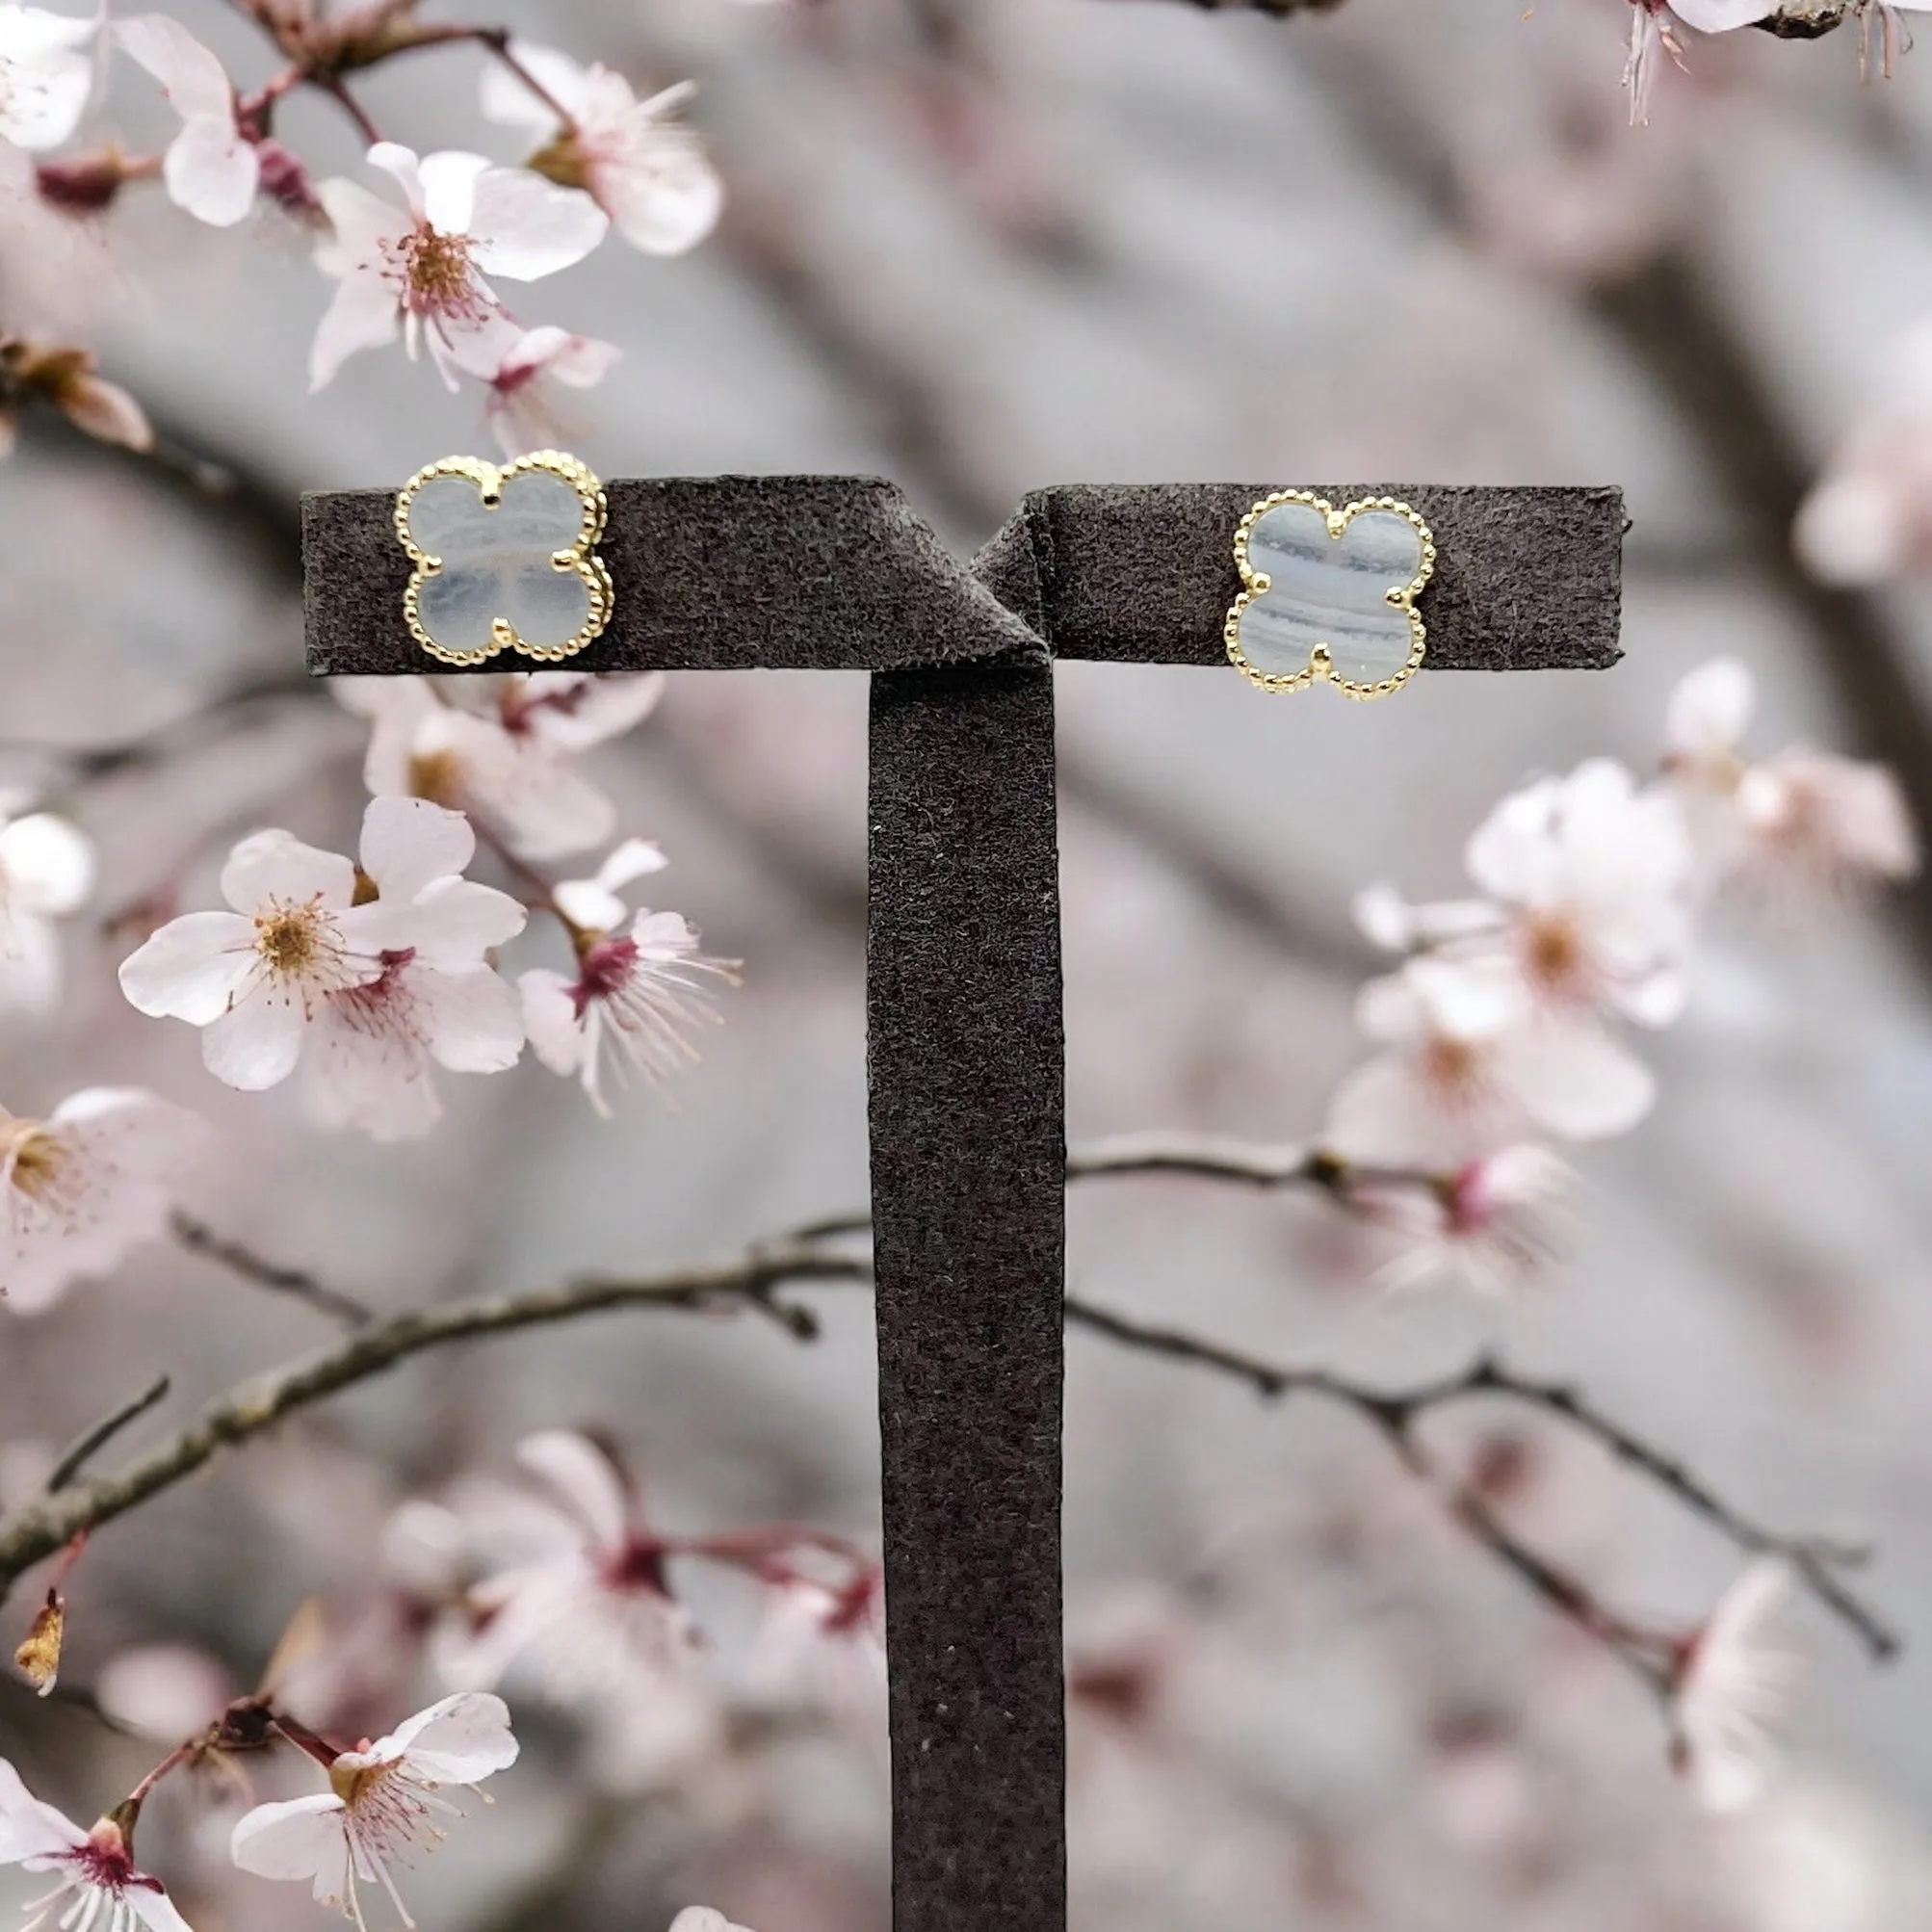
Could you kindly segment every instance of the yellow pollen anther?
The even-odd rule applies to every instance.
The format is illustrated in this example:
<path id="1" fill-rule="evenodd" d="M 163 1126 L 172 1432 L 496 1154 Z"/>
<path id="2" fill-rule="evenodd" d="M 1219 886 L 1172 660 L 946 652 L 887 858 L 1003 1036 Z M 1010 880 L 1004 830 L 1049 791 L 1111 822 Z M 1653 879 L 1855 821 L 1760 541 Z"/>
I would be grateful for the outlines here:
<path id="1" fill-rule="evenodd" d="M 272 972 L 280 975 L 297 975 L 312 964 L 317 949 L 317 918 L 313 907 L 281 907 L 255 918 L 256 951 Z"/>

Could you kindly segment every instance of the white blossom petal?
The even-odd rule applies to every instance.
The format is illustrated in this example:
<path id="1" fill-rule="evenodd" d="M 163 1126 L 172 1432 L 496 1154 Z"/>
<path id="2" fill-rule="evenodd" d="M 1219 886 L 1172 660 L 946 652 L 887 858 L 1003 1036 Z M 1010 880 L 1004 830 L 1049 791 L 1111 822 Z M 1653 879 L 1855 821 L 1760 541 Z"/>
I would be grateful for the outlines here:
<path id="1" fill-rule="evenodd" d="M 535 280 L 573 265 L 594 250 L 609 229 L 609 218 L 587 194 L 559 186 L 524 170 L 493 169 L 476 178 L 472 228 L 474 260 L 484 273 L 519 281 Z"/>
<path id="2" fill-rule="evenodd" d="M 412 902 L 432 881 L 452 878 L 463 873 L 475 855 L 475 831 L 463 814 L 415 796 L 380 796 L 372 798 L 365 810 L 359 847 L 362 870 L 374 879 L 382 898 Z"/>
<path id="3" fill-rule="evenodd" d="M 610 1458 L 586 1437 L 574 1430 L 546 1430 L 526 1437 L 517 1445 L 516 1460 L 526 1470 L 542 1480 L 566 1506 L 575 1513 L 600 1545 L 608 1549 L 619 1548 L 626 1542 L 630 1510 L 625 1488 Z"/>
<path id="4" fill-rule="evenodd" d="M 221 1018 L 235 1002 L 253 970 L 255 931 L 250 920 L 238 913 L 208 911 L 182 915 L 159 929 L 119 966 L 119 982 L 126 998 L 137 1010 L 153 1017 L 174 1017 L 201 1027 Z"/>
<path id="5" fill-rule="evenodd" d="M 53 1807 L 32 1796 L 10 1761 L 0 1758 L 0 1866 L 56 1855 L 87 1843 L 87 1834 Z"/>
<path id="6" fill-rule="evenodd" d="M 377 1742 L 368 1755 L 375 1760 L 403 1759 L 427 1783 L 471 1785 L 514 1763 L 519 1748 L 511 1731 L 509 1710 L 502 1699 L 486 1691 L 461 1691 L 441 1700 L 405 1720 L 395 1732 Z"/>
<path id="7" fill-rule="evenodd" d="M 1668 747 L 1677 754 L 1700 761 L 1721 758 L 1733 753 L 1745 736 L 1755 705 L 1754 682 L 1747 667 L 1736 658 L 1719 657 L 1689 672 L 1676 687 L 1666 710 L 1665 735 Z"/>
<path id="8" fill-rule="evenodd" d="M 1566 1138 L 1584 1140 L 1612 1136 L 1630 1131 L 1649 1110 L 1655 1099 L 1656 1080 L 1649 1068 L 1601 1026 L 1587 1017 L 1566 1018 L 1544 1018 L 1507 1038 L 1500 1050 L 1501 1075 L 1541 1129 Z"/>
<path id="9" fill-rule="evenodd" d="M 308 369 L 311 393 L 330 381 L 350 355 L 395 342 L 401 327 L 401 312 L 394 288 L 378 273 L 358 270 L 343 275 L 319 326 L 311 346 Z"/>
<path id="10" fill-rule="evenodd" d="M 419 165 L 421 195 L 420 211 L 433 229 L 444 235 L 469 235 L 474 229 L 478 184 L 492 168 L 486 157 L 463 151 L 445 150 L 423 157 Z"/>
<path id="11" fill-rule="evenodd" d="M 307 1023 L 301 1004 L 283 993 L 258 992 L 205 1028 L 202 1036 L 203 1059 L 208 1071 L 225 1083 L 244 1091 L 267 1090 L 293 1073 L 301 1054 Z"/>
<path id="12" fill-rule="evenodd" d="M 347 857 L 307 846 L 283 830 L 270 829 L 248 836 L 235 846 L 221 876 L 221 891 L 234 911 L 251 916 L 267 904 L 300 905 L 312 903 L 325 910 L 349 907 L 354 896 L 355 867 Z"/>
<path id="13" fill-rule="evenodd" d="M 253 207 L 260 178 L 260 158 L 255 144 L 241 135 L 232 121 L 210 117 L 191 118 L 168 149 L 164 158 L 164 182 L 170 198 L 187 213 L 211 226 L 227 227 L 242 222 Z"/>
<path id="14" fill-rule="evenodd" d="M 260 1876 L 283 1880 L 314 1879 L 314 1898 L 334 1905 L 349 1898 L 352 1881 L 347 1813 L 342 1800 L 332 1793 L 318 1793 L 258 1806 L 237 1821 L 230 1840 L 231 1856 L 237 1867 Z"/>
<path id="15" fill-rule="evenodd" d="M 554 971 L 538 968 L 522 973 L 517 984 L 529 1043 L 544 1065 L 563 1077 L 578 1072 L 584 1065 L 587 1044 L 573 993 L 573 981 Z"/>

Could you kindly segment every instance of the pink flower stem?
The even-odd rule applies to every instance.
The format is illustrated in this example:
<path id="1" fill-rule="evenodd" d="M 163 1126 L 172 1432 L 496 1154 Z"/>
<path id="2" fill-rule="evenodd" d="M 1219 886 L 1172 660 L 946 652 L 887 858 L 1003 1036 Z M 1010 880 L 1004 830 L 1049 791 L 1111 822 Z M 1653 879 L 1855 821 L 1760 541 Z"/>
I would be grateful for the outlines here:
<path id="1" fill-rule="evenodd" d="M 158 1784 L 171 1772 L 199 1754 L 207 1742 L 206 1734 L 199 1734 L 175 1747 L 140 1780 L 117 1809 L 125 1817 L 124 1829 L 130 1829 L 141 1807 Z"/>
<path id="2" fill-rule="evenodd" d="M 399 36 L 389 52 L 402 52 L 423 47 L 472 42 L 483 47 L 508 69 L 559 122 L 563 130 L 575 129 L 576 119 L 510 49 L 509 29 L 440 23 L 412 29 L 405 38 Z"/>
<path id="3" fill-rule="evenodd" d="M 267 1720 L 290 1741 L 326 1768 L 332 1764 L 343 1753 L 282 1710 L 271 1710 Z"/>

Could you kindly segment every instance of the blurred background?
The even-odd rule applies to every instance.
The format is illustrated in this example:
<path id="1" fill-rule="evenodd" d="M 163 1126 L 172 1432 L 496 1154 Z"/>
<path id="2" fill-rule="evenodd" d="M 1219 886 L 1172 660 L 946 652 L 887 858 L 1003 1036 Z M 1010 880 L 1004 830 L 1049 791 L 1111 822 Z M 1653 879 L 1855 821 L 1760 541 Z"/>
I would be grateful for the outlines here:
<path id="1" fill-rule="evenodd" d="M 1861 83 L 1855 27 L 1810 44 L 1747 32 L 1699 40 L 1634 130 L 1620 88 L 1630 0 L 1356 0 L 1287 21 L 1144 0 L 556 0 L 500 22 L 658 84 L 688 76 L 731 200 L 718 236 L 675 262 L 606 250 L 545 290 L 545 307 L 625 351 L 567 439 L 603 475 L 833 470 L 890 475 L 963 553 L 1046 483 L 1250 479 L 1621 483 L 1629 495 L 1625 663 L 1611 673 L 1425 677 L 1387 706 L 1261 700 L 1231 673 L 1072 665 L 1059 677 L 1072 1136 L 1171 1127 L 1285 1141 L 1310 1133 L 1359 1046 L 1351 1000 L 1374 963 L 1347 910 L 1369 881 L 1454 897 L 1465 836 L 1508 787 L 1602 751 L 1653 770 L 1675 680 L 1723 651 L 1758 674 L 1767 745 L 1801 738 L 1889 760 L 1920 811 L 1932 802 L 1932 628 L 1909 580 L 1833 589 L 1796 561 L 1792 517 L 1847 433 L 1913 405 L 1899 343 L 1932 309 L 1932 47 Z M 1932 1204 L 1919 1170 L 1932 1106 L 1932 886 L 1865 908 L 1733 920 L 1710 939 L 1686 1022 L 1644 1046 L 1663 1091 L 1639 1132 L 1581 1162 L 1589 1184 L 1572 1252 L 1545 1293 L 1510 1306 L 1377 1292 L 1357 1233 L 1319 1204 L 1165 1181 L 1075 1190 L 1069 1283 L 1088 1297 L 1258 1351 L 1397 1381 L 1455 1369 L 1487 1341 L 1523 1369 L 1563 1375 L 1775 1524 L 1872 1540 L 1871 1591 L 1908 1639 L 1882 1673 L 1822 1621 L 1788 1767 L 1758 1809 L 1715 1821 L 1689 1808 L 1642 1688 L 1457 1533 L 1357 1421 L 1071 1337 L 1066 1450 L 1074 1893 L 1082 1932 L 1174 1932 L 1219 1923 L 1423 1932 L 1920 1932 L 1932 1919 Z M 745 968 L 698 1070 L 603 1123 L 541 1068 L 443 1084 L 450 1122 L 401 1151 L 315 1130 L 291 1094 L 235 1095 L 203 1073 L 193 1034 L 132 1013 L 111 970 L 156 897 L 206 905 L 226 845 L 262 822 L 352 849 L 365 728 L 322 694 L 288 691 L 166 735 L 164 752 L 93 773 L 58 752 L 135 739 L 300 662 L 298 492 L 397 483 L 439 454 L 488 447 L 472 411 L 398 355 L 364 356 L 312 400 L 303 360 L 328 288 L 281 217 L 218 234 L 154 198 L 51 247 L 22 211 L 0 264 L 6 312 L 63 312 L 150 413 L 172 459 L 141 461 L 32 417 L 0 478 L 0 776 L 56 797 L 99 842 L 106 871 L 57 1016 L 0 1031 L 0 1101 L 34 1113 L 81 1084 L 143 1083 L 207 1114 L 225 1139 L 193 1204 L 220 1231 L 382 1307 L 705 1256 L 863 1200 L 864 682 L 837 675 L 684 676 L 639 734 L 596 755 L 626 829 L 661 841 L 672 864 L 651 890 Z M 828 1292 L 823 1340 L 804 1348 L 769 1324 L 639 1314 L 436 1356 L 316 1410 L 101 1534 L 73 1579 L 72 1684 L 134 1647 L 186 1646 L 246 1687 L 303 1598 L 334 1605 L 338 1666 L 426 1702 L 410 1644 L 355 1610 L 380 1588 L 390 1511 L 468 1470 L 504 1475 L 526 1430 L 593 1422 L 626 1446 L 662 1525 L 692 1531 L 789 1517 L 875 1540 L 878 1483 L 868 1306 Z M 847 1727 L 732 1724 L 614 1770 L 570 1721 L 535 1711 L 490 1819 L 410 1885 L 426 1926 L 654 1928 L 698 1898 L 765 1932 L 871 1932 L 887 1924 L 884 1751 Z M 176 1387 L 154 1430 L 243 1374 L 326 1340 L 316 1314 L 164 1247 L 0 1335 L 0 1498 L 30 1494 L 57 1446 L 163 1368 Z M 1475 1411 L 1467 1453 L 1509 1456 L 1511 1517 L 1616 1601 L 1680 1623 L 1702 1614 L 1736 1555 L 1575 1439 Z M 0 1750 L 83 1820 L 123 1792 L 156 1752 L 13 1685 L 0 1691 Z M 324 1922 L 300 1891 L 239 1878 L 174 1793 L 143 1821 L 144 1848 L 198 1929 Z M 372 75 L 371 110 L 420 148 L 487 144 L 464 52 Z M 282 132 L 318 174 L 354 171 L 357 144 L 326 102 L 293 100 Z M 180 15 L 250 81 L 266 69 L 244 21 L 184 0 Z M 138 142 L 168 124 L 134 89 L 106 117 Z"/>

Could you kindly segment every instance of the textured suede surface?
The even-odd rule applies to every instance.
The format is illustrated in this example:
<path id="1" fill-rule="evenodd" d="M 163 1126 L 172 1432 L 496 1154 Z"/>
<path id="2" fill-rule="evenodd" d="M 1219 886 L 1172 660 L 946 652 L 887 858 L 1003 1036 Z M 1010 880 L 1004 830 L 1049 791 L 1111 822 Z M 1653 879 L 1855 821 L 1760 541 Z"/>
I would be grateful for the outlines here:
<path id="1" fill-rule="evenodd" d="M 952 559 L 893 485 L 861 478 L 729 478 L 612 483 L 605 557 L 617 592 L 612 627 L 572 667 L 604 670 L 747 667 L 872 669 L 869 1052 L 893 1746 L 895 1920 L 899 1932 L 1060 1932 L 1065 1922 L 1059 1504 L 1064 1117 L 1051 657 L 1225 666 L 1220 626 L 1239 583 L 1231 556 L 1235 524 L 1266 485 L 1073 486 L 1035 493 L 970 568 Z M 1606 666 L 1617 659 L 1621 497 L 1606 489 L 1464 489 L 1383 485 L 1321 491 L 1335 502 L 1391 493 L 1430 520 L 1441 554 L 1423 600 L 1430 667 Z M 394 538 L 390 492 L 310 496 L 303 508 L 309 664 L 319 673 L 441 672 L 410 640 L 400 615 L 407 561 Z"/>
<path id="2" fill-rule="evenodd" d="M 1033 493 L 976 561 L 976 574 L 1041 636 L 1056 658 L 1225 665 L 1221 623 L 1241 584 L 1233 560 L 1233 535 L 1243 513 L 1270 488 L 1247 485 L 1064 486 Z M 1417 603 L 1428 629 L 1424 668 L 1502 669 L 1607 666 L 1618 659 L 1621 545 L 1625 523 L 1621 492 L 1612 488 L 1299 484 L 1336 505 L 1384 495 L 1408 503 L 1429 523 L 1438 550 L 1434 575 Z"/>
<path id="3" fill-rule="evenodd" d="M 616 589 L 614 615 L 604 637 L 571 663 L 577 668 L 880 668 L 1034 654 L 1140 662 L 1223 665 L 1222 619 L 1240 586 L 1231 549 L 1237 522 L 1266 485 L 1065 486 L 1034 493 L 970 570 L 946 551 L 894 484 L 864 478 L 778 477 L 612 482 L 604 556 Z M 1617 659 L 1622 496 L 1607 488 L 1486 488 L 1384 484 L 1323 487 L 1332 502 L 1389 493 L 1412 504 L 1432 525 L 1439 551 L 1435 578 L 1419 602 L 1428 628 L 1427 668 L 1605 666 Z M 363 491 L 305 497 L 303 522 L 309 664 L 318 673 L 441 671 L 411 640 L 400 614 L 409 564 L 393 533 L 393 492 Z M 513 669 L 527 662 L 504 654 L 486 668 Z"/>
<path id="4" fill-rule="evenodd" d="M 1053 672 L 1045 666 L 881 673 L 872 681 L 868 1031 L 895 1804 L 894 1925 L 912 1932 L 1058 1932 L 1064 1921 L 1062 1658 L 1059 1536 L 1064 1162 L 1061 995 L 1055 811 Z"/>

